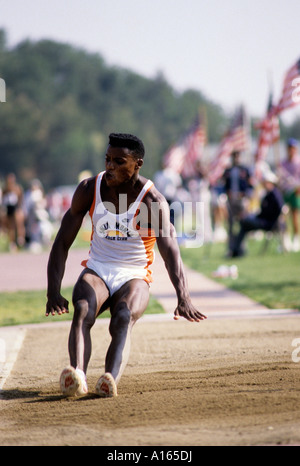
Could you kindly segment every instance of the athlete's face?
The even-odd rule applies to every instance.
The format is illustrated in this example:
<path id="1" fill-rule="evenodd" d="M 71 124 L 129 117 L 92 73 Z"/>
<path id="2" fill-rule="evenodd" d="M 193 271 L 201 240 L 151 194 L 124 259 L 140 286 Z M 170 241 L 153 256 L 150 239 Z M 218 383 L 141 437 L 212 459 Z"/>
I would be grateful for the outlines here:
<path id="1" fill-rule="evenodd" d="M 129 149 L 123 148 L 113 147 L 109 145 L 106 153 L 105 164 L 106 171 L 105 175 L 105 179 L 108 186 L 118 186 L 131 180 L 137 175 L 140 168 L 144 160 L 135 158 L 132 154 Z"/>

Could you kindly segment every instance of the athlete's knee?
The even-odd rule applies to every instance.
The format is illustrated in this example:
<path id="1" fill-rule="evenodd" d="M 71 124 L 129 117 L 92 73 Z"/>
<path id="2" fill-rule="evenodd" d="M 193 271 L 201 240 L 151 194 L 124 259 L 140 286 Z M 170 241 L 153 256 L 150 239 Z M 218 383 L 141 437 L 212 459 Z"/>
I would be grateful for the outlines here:
<path id="1" fill-rule="evenodd" d="M 74 302 L 74 315 L 73 319 L 75 323 L 80 323 L 90 327 L 95 323 L 95 312 L 91 307 L 88 301 L 84 299 L 81 299 Z"/>
<path id="2" fill-rule="evenodd" d="M 130 325 L 131 321 L 131 315 L 130 311 L 128 307 L 125 303 L 122 303 L 115 308 L 111 318 L 110 325 L 109 329 L 111 334 L 112 335 L 119 331 L 126 330 L 127 330 Z"/>

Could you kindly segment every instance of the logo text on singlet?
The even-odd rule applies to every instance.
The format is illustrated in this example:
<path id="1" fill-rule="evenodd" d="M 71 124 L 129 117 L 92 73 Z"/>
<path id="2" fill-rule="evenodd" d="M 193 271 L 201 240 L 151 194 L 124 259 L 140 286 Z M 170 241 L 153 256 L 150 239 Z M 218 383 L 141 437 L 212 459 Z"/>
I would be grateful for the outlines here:
<path id="1" fill-rule="evenodd" d="M 116 223 L 112 225 L 108 222 L 103 223 L 100 219 L 97 223 L 96 231 L 99 236 L 110 240 L 122 241 L 126 241 L 128 237 L 129 237 L 133 236 L 125 223 L 123 224 L 119 222 L 114 222 Z"/>

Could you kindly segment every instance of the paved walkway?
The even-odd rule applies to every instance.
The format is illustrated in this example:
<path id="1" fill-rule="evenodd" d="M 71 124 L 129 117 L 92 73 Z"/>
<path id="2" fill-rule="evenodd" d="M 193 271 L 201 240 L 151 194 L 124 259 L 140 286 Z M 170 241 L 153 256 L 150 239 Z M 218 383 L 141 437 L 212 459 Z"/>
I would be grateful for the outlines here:
<path id="1" fill-rule="evenodd" d="M 190 294 L 194 304 L 202 312 L 207 315 L 227 313 L 240 313 L 248 311 L 261 311 L 266 310 L 266 308 L 247 297 L 228 288 L 221 284 L 216 282 L 193 270 L 186 268 L 187 277 Z M 174 289 L 170 281 L 163 262 L 158 252 L 153 269 L 154 273 L 154 282 L 151 289 L 152 293 L 161 303 L 167 312 L 173 312 L 176 306 L 176 297 Z"/>
<path id="2" fill-rule="evenodd" d="M 7 291 L 38 290 L 47 288 L 47 265 L 49 252 L 44 252 L 37 254 L 33 254 L 25 252 L 10 254 L 0 254 L 0 292 Z M 85 257 L 85 251 L 75 249 L 70 251 L 66 266 L 65 275 L 63 282 L 63 286 L 73 286 L 82 268 L 80 264 Z"/>

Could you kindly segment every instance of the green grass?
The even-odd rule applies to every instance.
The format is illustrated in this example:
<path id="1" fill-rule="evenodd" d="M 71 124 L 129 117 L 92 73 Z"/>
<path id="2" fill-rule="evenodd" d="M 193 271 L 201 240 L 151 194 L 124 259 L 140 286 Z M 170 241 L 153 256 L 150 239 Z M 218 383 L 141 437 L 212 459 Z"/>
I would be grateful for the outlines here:
<path id="1" fill-rule="evenodd" d="M 0 326 L 7 326 L 34 323 L 54 322 L 71 320 L 73 315 L 73 305 L 69 305 L 70 313 L 59 316 L 51 316 L 45 317 L 46 295 L 46 291 L 21 291 L 10 293 L 8 292 L 0 293 Z M 146 312 L 146 314 L 164 313 L 164 311 L 161 305 L 151 296 Z M 62 294 L 71 304 L 72 288 L 67 288 L 62 290 Z M 110 317 L 109 309 L 98 317 L 100 318 Z"/>
<path id="2" fill-rule="evenodd" d="M 9 252 L 9 242 L 7 236 L 2 233 L 0 229 L 0 253 L 5 252 Z"/>
<path id="3" fill-rule="evenodd" d="M 189 249 L 181 248 L 182 257 L 187 266 L 196 270 L 212 279 L 212 272 L 218 268 L 221 264 L 230 265 L 234 264 L 237 265 L 239 273 L 238 279 L 234 280 L 230 278 L 216 280 L 233 289 L 248 296 L 254 300 L 261 303 L 269 308 L 278 309 L 285 308 L 300 309 L 300 253 L 278 253 L 275 239 L 271 241 L 265 253 L 262 253 L 262 242 L 252 239 L 248 240 L 248 255 L 241 258 L 225 259 L 225 244 L 204 245 L 203 247 L 195 249 Z"/>

